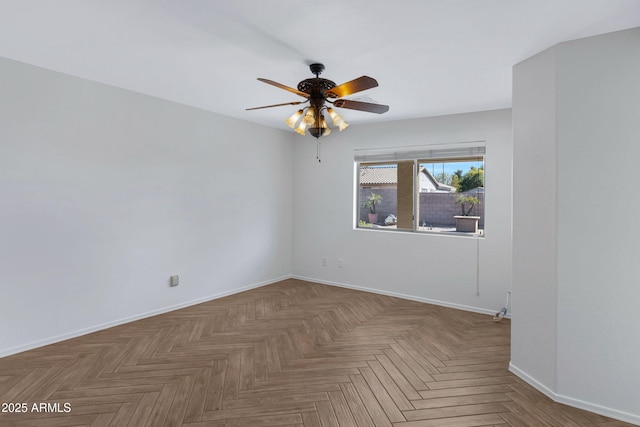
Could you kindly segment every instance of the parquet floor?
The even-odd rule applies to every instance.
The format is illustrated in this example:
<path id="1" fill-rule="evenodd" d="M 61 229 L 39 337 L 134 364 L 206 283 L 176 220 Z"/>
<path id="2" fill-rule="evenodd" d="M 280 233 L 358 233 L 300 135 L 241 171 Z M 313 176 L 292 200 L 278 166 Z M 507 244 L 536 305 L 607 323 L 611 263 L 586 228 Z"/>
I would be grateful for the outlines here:
<path id="1" fill-rule="evenodd" d="M 495 322 L 488 316 L 389 297 L 292 279 L 177 311 L 123 325 L 67 341 L 0 359 L 0 403 L 27 403 L 27 413 L 0 413 L 0 426 L 54 427 L 59 426 L 252 426 L 386 426 L 407 427 L 430 426 L 623 426 L 627 424 L 552 402 L 508 372 L 510 321 Z"/>

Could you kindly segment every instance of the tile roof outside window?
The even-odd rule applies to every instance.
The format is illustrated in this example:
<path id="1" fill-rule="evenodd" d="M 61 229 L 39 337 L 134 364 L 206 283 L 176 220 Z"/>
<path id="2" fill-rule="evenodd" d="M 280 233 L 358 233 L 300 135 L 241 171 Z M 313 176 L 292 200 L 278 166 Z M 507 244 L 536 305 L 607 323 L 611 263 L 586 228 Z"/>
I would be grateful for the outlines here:
<path id="1" fill-rule="evenodd" d="M 379 166 L 374 167 L 360 167 L 360 184 L 362 185 L 397 184 L 397 168 L 394 166 Z"/>
<path id="2" fill-rule="evenodd" d="M 393 185 L 397 184 L 397 167 L 394 165 L 386 165 L 382 166 L 365 166 L 360 168 L 360 186 L 362 187 L 386 185 Z M 420 190 L 423 191 L 450 192 L 455 192 L 455 188 L 438 182 L 426 168 L 422 167 L 420 171 L 428 181 L 432 183 L 432 190 Z"/>

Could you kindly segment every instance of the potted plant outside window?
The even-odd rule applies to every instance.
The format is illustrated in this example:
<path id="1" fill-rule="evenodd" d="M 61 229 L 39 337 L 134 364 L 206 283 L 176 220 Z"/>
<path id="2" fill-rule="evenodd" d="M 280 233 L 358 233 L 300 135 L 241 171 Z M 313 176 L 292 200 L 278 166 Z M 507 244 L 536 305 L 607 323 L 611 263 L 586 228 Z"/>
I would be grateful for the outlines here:
<path id="1" fill-rule="evenodd" d="M 480 200 L 476 196 L 460 195 L 456 199 L 456 203 L 461 205 L 462 215 L 454 216 L 456 220 L 456 231 L 460 232 L 477 233 L 478 231 L 478 222 L 480 218 L 479 216 L 471 216 L 470 214 L 473 208 L 478 204 L 480 204 Z"/>
<path id="2" fill-rule="evenodd" d="M 369 222 L 373 224 L 377 223 L 378 219 L 378 214 L 376 211 L 376 205 L 382 201 L 382 195 L 372 192 L 367 198 L 367 200 L 364 206 L 370 210 L 368 214 L 368 218 Z"/>

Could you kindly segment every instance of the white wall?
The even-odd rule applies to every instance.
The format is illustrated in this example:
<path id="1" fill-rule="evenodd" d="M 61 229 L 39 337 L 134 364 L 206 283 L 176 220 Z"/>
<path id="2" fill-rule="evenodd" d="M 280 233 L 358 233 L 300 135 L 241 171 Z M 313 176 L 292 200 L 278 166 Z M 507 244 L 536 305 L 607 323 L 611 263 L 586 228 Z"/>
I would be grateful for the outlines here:
<path id="1" fill-rule="evenodd" d="M 551 390 L 555 389 L 556 369 L 557 277 L 556 221 L 556 168 L 555 143 L 556 126 L 555 85 L 555 51 L 549 50 L 515 66 L 513 85 L 513 130 L 514 136 L 513 159 L 513 264 L 514 279 L 512 334 L 512 361 L 517 361 L 517 367 Z"/>
<path id="2" fill-rule="evenodd" d="M 379 292 L 407 296 L 417 300 L 441 302 L 448 305 L 495 314 L 505 304 L 506 292 L 510 287 L 511 257 L 511 110 L 495 111 L 353 126 L 341 133 L 336 131 L 323 140 L 321 147 L 322 163 L 317 163 L 315 139 L 298 137 L 295 144 L 294 224 L 293 239 L 294 276 L 322 282 L 369 289 Z M 485 140 L 487 147 L 486 174 L 486 237 L 482 239 L 409 233 L 380 232 L 353 229 L 354 186 L 354 149 L 452 143 Z M 479 278 L 480 296 L 476 296 L 478 243 L 480 270 Z M 327 258 L 327 267 L 322 267 L 321 258 Z M 338 267 L 338 259 L 343 259 L 344 267 Z"/>
<path id="3" fill-rule="evenodd" d="M 522 248 L 536 246 L 521 229 L 527 224 L 516 219 L 519 212 L 518 198 L 514 196 L 514 257 L 512 365 L 544 388 L 556 400 L 631 422 L 640 424 L 640 351 L 639 276 L 640 232 L 633 217 L 640 209 L 640 200 L 637 196 L 640 122 L 640 28 L 560 44 L 532 60 L 556 75 L 553 80 L 541 79 L 527 87 L 516 84 L 514 92 L 514 194 L 524 190 L 535 170 L 519 166 L 517 152 L 539 150 L 538 156 L 555 158 L 556 189 L 555 218 L 547 221 L 557 229 L 554 245 L 557 252 L 555 273 L 544 274 L 544 278 L 555 275 L 557 302 L 555 325 L 547 325 L 550 319 L 543 319 L 553 301 L 537 304 L 527 299 L 529 295 L 544 293 L 531 287 L 547 287 L 548 283 L 528 276 L 533 269 L 554 267 L 548 258 L 522 258 L 528 252 Z M 554 92 L 555 125 L 551 121 L 543 103 L 520 104 L 518 98 L 531 98 L 533 92 Z M 555 350 L 533 334 L 517 333 L 542 320 L 548 328 L 548 333 L 558 337 Z M 555 372 L 527 371 L 537 365 L 530 360 L 543 351 L 552 352 L 542 357 L 555 359 Z M 514 69 L 514 81 L 518 80 L 531 69 L 531 65 L 521 64 Z M 538 141 L 533 137 L 541 125 L 549 141 Z M 518 349 L 524 346 L 538 350 L 528 354 Z M 540 215 L 550 215 L 546 206 L 540 205 Z M 543 188 L 538 188 L 535 195 L 544 201 Z M 552 133 L 546 133 L 549 126 L 555 126 Z M 553 61 L 544 60 L 549 54 Z"/>
<path id="4" fill-rule="evenodd" d="M 277 280 L 291 273 L 292 185 L 292 139 L 291 134 L 0 58 L 0 282 L 0 356 L 159 311 Z M 180 274 L 180 286 L 169 288 L 169 275 Z"/>
<path id="5" fill-rule="evenodd" d="M 603 406 L 635 414 L 635 422 L 640 423 L 640 312 L 637 307 L 640 302 L 640 229 L 632 218 L 640 209 L 638 166 L 640 159 L 640 27 L 634 30 L 581 40 L 558 47 L 557 61 L 558 77 L 557 91 L 558 189 L 558 393 Z M 589 170 L 589 185 L 581 191 L 576 191 L 583 181 L 579 176 L 584 169 Z"/>

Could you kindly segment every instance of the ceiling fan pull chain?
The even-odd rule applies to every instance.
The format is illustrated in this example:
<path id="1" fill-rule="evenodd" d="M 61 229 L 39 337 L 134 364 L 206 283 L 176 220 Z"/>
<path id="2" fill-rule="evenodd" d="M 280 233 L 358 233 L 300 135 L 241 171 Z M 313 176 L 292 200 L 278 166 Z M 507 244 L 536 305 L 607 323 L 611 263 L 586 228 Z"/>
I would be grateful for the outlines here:
<path id="1" fill-rule="evenodd" d="M 317 140 L 317 152 L 316 157 L 319 163 L 321 163 L 320 154 L 320 142 L 318 138 Z"/>

